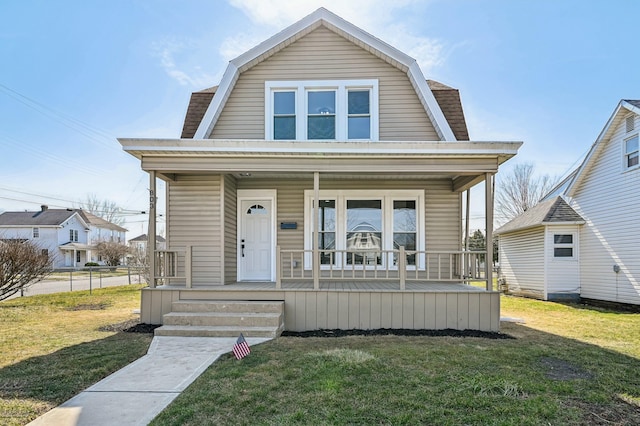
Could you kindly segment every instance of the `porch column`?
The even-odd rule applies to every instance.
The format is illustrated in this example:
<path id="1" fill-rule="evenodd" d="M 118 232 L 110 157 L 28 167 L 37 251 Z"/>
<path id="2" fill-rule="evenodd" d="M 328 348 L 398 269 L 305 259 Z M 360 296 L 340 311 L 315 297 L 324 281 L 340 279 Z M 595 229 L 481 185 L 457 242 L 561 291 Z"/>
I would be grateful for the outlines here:
<path id="1" fill-rule="evenodd" d="M 493 290 L 493 272 L 492 268 L 493 248 L 493 214 L 494 208 L 493 185 L 493 173 L 485 173 L 485 188 L 486 232 L 485 236 L 486 246 L 485 273 L 487 279 L 486 290 Z"/>
<path id="2" fill-rule="evenodd" d="M 152 169 L 149 173 L 150 180 L 149 193 L 149 214 L 148 235 L 147 248 L 149 259 L 149 272 L 150 282 L 148 283 L 151 288 L 156 288 L 156 283 L 155 275 L 156 269 L 155 263 L 156 257 L 155 258 L 156 243 L 156 203 L 157 199 L 156 194 L 156 171 Z"/>
<path id="3" fill-rule="evenodd" d="M 312 211 L 313 241 L 313 281 L 314 289 L 317 290 L 319 289 L 320 260 L 318 247 L 319 243 L 319 222 L 318 218 L 319 204 L 319 172 L 314 172 L 314 202 Z"/>

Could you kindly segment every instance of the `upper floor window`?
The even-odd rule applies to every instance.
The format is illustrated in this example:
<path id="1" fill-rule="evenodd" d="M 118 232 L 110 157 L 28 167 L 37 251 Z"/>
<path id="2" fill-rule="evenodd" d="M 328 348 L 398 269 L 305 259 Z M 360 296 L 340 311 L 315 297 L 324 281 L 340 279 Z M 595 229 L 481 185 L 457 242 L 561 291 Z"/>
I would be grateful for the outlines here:
<path id="1" fill-rule="evenodd" d="M 265 81 L 265 139 L 272 140 L 378 140 L 378 80 L 328 80 L 324 81 Z"/>
<path id="2" fill-rule="evenodd" d="M 71 230 L 73 229 L 69 230 L 70 236 L 70 242 L 78 242 L 78 231 L 76 230 Z"/>
<path id="3" fill-rule="evenodd" d="M 639 140 L 638 135 L 636 135 L 624 141 L 625 153 L 625 168 L 631 168 L 639 165 Z"/>
<path id="4" fill-rule="evenodd" d="M 34 227 L 32 230 L 32 234 L 33 238 L 39 238 L 40 234 L 39 236 L 39 229 L 38 227 Z"/>

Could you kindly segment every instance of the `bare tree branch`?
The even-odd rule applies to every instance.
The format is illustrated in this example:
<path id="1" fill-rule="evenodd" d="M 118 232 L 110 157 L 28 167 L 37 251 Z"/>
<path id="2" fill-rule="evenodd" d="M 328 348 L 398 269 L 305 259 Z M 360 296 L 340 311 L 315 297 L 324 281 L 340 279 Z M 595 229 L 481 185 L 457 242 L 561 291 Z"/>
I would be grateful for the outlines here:
<path id="1" fill-rule="evenodd" d="M 526 163 L 516 165 L 511 173 L 504 176 L 498 175 L 498 179 L 495 202 L 496 217 L 496 221 L 501 224 L 505 223 L 519 215 L 534 206 L 552 189 L 558 178 L 552 178 L 547 174 L 535 177 L 534 165 L 530 163 Z"/>
<path id="2" fill-rule="evenodd" d="M 0 241 L 0 300 L 3 300 L 15 294 L 22 289 L 42 280 L 52 272 L 52 257 L 48 252 L 41 249 L 31 241 L 13 240 Z"/>
<path id="3" fill-rule="evenodd" d="M 123 217 L 120 214 L 122 209 L 114 202 L 106 199 L 103 200 L 98 198 L 96 194 L 88 194 L 85 200 L 79 203 L 79 208 L 84 210 L 117 225 L 123 225 L 125 221 Z"/>

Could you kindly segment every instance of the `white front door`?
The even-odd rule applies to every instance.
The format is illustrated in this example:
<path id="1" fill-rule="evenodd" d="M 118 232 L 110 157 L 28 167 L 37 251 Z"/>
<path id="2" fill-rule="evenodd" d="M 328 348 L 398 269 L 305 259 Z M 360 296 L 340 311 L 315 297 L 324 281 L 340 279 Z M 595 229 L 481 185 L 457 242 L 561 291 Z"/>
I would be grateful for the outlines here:
<path id="1" fill-rule="evenodd" d="M 239 242 L 239 280 L 244 281 L 270 281 L 272 277 L 272 272 L 274 249 L 272 225 L 272 201 L 268 199 L 243 199 L 240 203 L 240 227 L 238 236 Z"/>

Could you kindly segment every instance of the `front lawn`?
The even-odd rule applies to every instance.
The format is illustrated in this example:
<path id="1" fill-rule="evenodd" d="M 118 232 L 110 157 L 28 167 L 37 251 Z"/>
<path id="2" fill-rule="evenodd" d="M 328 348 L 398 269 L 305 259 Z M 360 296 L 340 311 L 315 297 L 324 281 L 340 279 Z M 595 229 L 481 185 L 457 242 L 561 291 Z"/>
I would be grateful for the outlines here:
<path id="1" fill-rule="evenodd" d="M 96 382 L 145 354 L 151 340 L 152 334 L 124 333 L 119 330 L 136 321 L 137 315 L 132 314 L 133 309 L 139 308 L 141 285 L 93 289 L 92 295 L 87 291 L 27 297 L 0 302 L 0 425 L 23 425 L 75 395 Z"/>
<path id="2" fill-rule="evenodd" d="M 503 316 L 524 318 L 526 324 L 504 324 L 502 330 L 514 339 L 380 336 L 374 337 L 308 338 L 284 337 L 252 348 L 252 354 L 239 362 L 229 355 L 216 362 L 167 409 L 154 420 L 153 425 L 288 424 L 401 424 L 474 425 L 640 424 L 640 315 L 508 297 L 502 297 Z"/>

